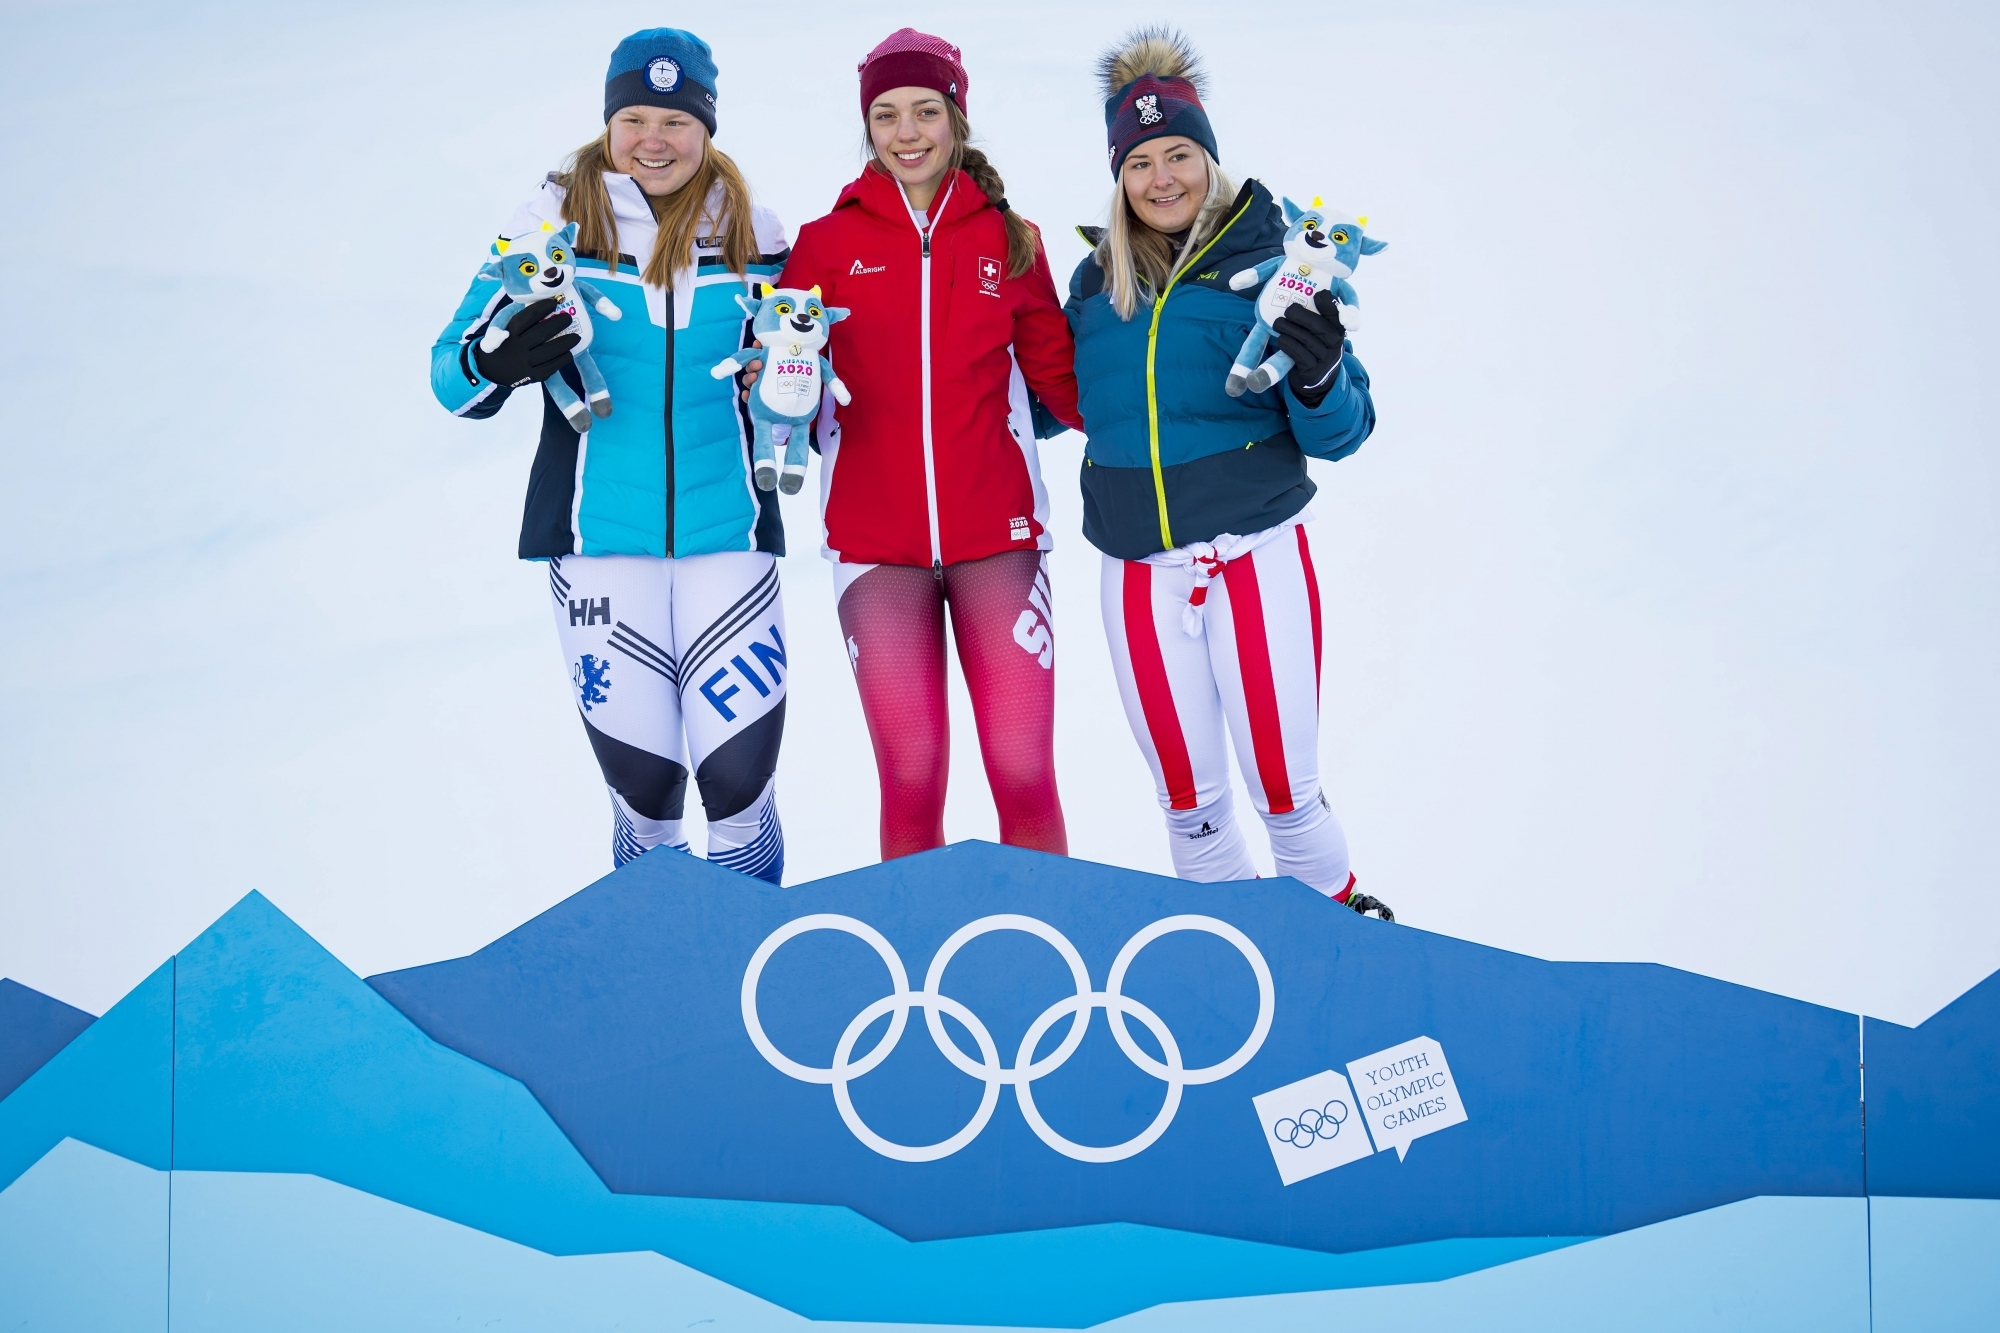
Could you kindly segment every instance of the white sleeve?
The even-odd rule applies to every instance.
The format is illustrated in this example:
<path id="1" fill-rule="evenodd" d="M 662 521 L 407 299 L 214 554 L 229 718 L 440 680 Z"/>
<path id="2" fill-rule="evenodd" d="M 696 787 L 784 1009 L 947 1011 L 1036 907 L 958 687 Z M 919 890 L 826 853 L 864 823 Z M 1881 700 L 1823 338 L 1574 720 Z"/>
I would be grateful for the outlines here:
<path id="1" fill-rule="evenodd" d="M 562 187 L 552 182 L 545 182 L 540 191 L 513 211 L 500 235 L 511 237 L 518 236 L 537 230 L 544 221 L 559 226 L 564 222 L 561 210 L 565 195 Z"/>
<path id="2" fill-rule="evenodd" d="M 783 225 L 775 212 L 761 205 L 753 205 L 752 214 L 753 227 L 760 255 L 776 255 L 784 253 L 789 249 L 789 242 Z"/>

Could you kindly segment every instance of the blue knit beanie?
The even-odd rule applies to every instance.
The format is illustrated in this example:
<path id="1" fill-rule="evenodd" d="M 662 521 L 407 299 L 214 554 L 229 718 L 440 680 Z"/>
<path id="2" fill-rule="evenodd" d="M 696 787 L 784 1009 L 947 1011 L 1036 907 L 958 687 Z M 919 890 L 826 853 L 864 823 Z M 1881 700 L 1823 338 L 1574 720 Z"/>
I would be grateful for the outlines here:
<path id="1" fill-rule="evenodd" d="M 670 27 L 638 31 L 621 41 L 612 54 L 606 78 L 604 115 L 606 123 L 622 108 L 640 105 L 664 107 L 685 111 L 703 123 L 712 136 L 716 129 L 716 94 L 717 72 L 709 45 L 690 32 Z"/>

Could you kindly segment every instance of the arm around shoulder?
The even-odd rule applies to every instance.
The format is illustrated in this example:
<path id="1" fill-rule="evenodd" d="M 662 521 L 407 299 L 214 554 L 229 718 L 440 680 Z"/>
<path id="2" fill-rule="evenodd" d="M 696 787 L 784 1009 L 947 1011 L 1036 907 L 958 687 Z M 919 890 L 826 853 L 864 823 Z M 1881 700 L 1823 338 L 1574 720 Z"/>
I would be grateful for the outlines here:
<path id="1" fill-rule="evenodd" d="M 1074 335 L 1076 330 L 1084 303 L 1103 288 L 1102 274 L 1094 252 L 1085 255 L 1073 271 L 1063 308 Z"/>
<path id="2" fill-rule="evenodd" d="M 791 247 L 784 227 L 776 212 L 762 205 L 753 205 L 752 214 L 753 226 L 760 258 L 766 265 L 783 265 L 789 258 Z"/>
<path id="3" fill-rule="evenodd" d="M 814 223 L 807 223 L 801 227 L 795 240 L 791 242 L 785 253 L 783 268 L 776 281 L 778 287 L 808 289 L 815 285 L 830 289 L 829 275 L 820 271 L 820 261 Z"/>
<path id="4" fill-rule="evenodd" d="M 1075 346 L 1070 321 L 1058 302 L 1045 251 L 1038 248 L 1034 266 L 1018 279 L 1024 289 L 1016 311 L 1014 327 L 1014 351 L 1025 381 L 1048 413 L 1070 429 L 1082 430 L 1075 370 Z"/>

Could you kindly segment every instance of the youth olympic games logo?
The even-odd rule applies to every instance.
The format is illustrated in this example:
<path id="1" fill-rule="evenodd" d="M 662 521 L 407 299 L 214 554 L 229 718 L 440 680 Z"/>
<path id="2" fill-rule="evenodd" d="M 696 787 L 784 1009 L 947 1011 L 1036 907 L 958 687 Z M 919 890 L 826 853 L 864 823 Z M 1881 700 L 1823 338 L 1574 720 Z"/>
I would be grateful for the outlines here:
<path id="1" fill-rule="evenodd" d="M 988 915 L 965 925 L 942 945 L 928 966 L 922 991 L 911 991 L 902 960 L 880 931 L 850 916 L 825 913 L 804 916 L 779 927 L 756 948 L 743 977 L 741 1011 L 749 1038 L 769 1064 L 795 1080 L 830 1085 L 840 1117 L 855 1137 L 877 1154 L 904 1162 L 929 1162 L 949 1157 L 976 1139 L 992 1117 L 1004 1085 L 1012 1087 L 1024 1119 L 1042 1143 L 1074 1161 L 1118 1162 L 1144 1151 L 1162 1136 L 1177 1113 L 1184 1087 L 1217 1082 L 1242 1069 L 1264 1044 L 1274 1016 L 1274 985 L 1267 962 L 1251 940 L 1235 926 L 1205 915 L 1177 915 L 1159 919 L 1137 932 L 1116 954 L 1103 991 L 1095 991 L 1081 954 L 1061 932 L 1037 918 L 1014 914 Z M 1186 1069 L 1172 1031 L 1151 1009 L 1121 992 L 1128 970 L 1145 946 L 1166 935 L 1184 931 L 1206 932 L 1231 943 L 1250 965 L 1258 987 L 1258 1011 L 1250 1033 L 1231 1057 L 1206 1067 Z M 820 929 L 847 933 L 870 945 L 888 968 L 893 993 L 866 1005 L 844 1028 L 829 1067 L 805 1065 L 786 1057 L 766 1035 L 758 1015 L 757 986 L 767 963 L 783 943 Z M 1061 1068 L 1084 1041 L 1093 1010 L 1102 1008 L 1119 1049 L 1142 1071 L 1168 1085 L 1164 1105 L 1146 1130 L 1122 1143 L 1100 1148 L 1074 1143 L 1050 1128 L 1036 1107 L 1031 1084 Z M 951 1137 L 929 1145 L 904 1145 L 885 1139 L 865 1124 L 852 1103 L 849 1084 L 880 1066 L 896 1048 L 914 1008 L 921 1008 L 933 1043 L 954 1067 L 985 1084 L 981 1102 L 969 1122 Z M 954 955 L 971 940 L 1001 929 L 1020 931 L 1049 942 L 1069 968 L 1076 992 L 1051 1004 L 1026 1029 L 1012 1066 L 1003 1064 L 989 1030 L 967 1006 L 942 993 L 943 974 Z M 1152 1033 L 1164 1058 L 1158 1061 L 1139 1047 L 1127 1027 L 1127 1017 L 1135 1018 Z M 964 1026 L 980 1049 L 977 1060 L 965 1053 L 943 1026 L 945 1014 Z M 879 1042 L 857 1060 L 853 1050 L 863 1032 L 886 1015 L 890 1022 Z M 1038 1061 L 1032 1058 L 1042 1038 L 1066 1016 L 1071 1024 L 1057 1047 Z"/>
<path id="2" fill-rule="evenodd" d="M 1317 1108 L 1306 1108 L 1293 1117 L 1282 1118 L 1273 1125 L 1271 1132 L 1273 1138 L 1301 1149 L 1311 1147 L 1316 1140 L 1336 1138 L 1349 1116 L 1349 1108 L 1343 1100 L 1334 1099 Z"/>

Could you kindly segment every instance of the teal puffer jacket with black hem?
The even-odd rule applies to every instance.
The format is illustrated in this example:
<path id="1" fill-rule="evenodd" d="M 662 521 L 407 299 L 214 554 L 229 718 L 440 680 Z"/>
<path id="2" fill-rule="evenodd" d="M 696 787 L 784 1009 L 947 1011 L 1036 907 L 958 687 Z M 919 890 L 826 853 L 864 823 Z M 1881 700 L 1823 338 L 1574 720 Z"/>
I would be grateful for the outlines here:
<path id="1" fill-rule="evenodd" d="M 754 279 L 773 284 L 788 255 L 783 228 L 769 210 L 754 208 L 752 222 L 760 253 L 741 275 L 724 265 L 719 237 L 698 236 L 667 291 L 647 284 L 641 274 L 657 233 L 651 206 L 630 176 L 606 172 L 604 178 L 617 224 L 620 255 L 580 253 L 576 271 L 619 306 L 621 319 L 594 318 L 592 352 L 612 391 L 613 412 L 579 437 L 543 389 L 533 391 L 544 407 L 541 440 L 529 476 L 519 547 L 522 559 L 541 559 L 568 554 L 682 557 L 729 551 L 785 552 L 776 493 L 756 490 L 750 471 L 750 422 L 732 379 L 716 380 L 709 372 L 716 363 L 747 345 L 748 322 L 736 300 Z M 507 298 L 497 281 L 476 275 L 431 352 L 434 395 L 453 414 L 477 420 L 497 413 L 512 391 L 479 375 L 470 350 Z M 563 189 L 552 181 L 515 213 L 503 235 L 522 235 L 545 223 L 562 226 Z M 719 184 L 707 202 L 710 218 L 723 208 Z M 561 372 L 579 389 L 573 366 Z"/>
<path id="2" fill-rule="evenodd" d="M 1232 399 L 1223 388 L 1233 359 L 1255 321 L 1256 286 L 1241 294 L 1227 288 L 1231 275 L 1281 253 L 1284 224 L 1276 203 L 1261 183 L 1246 181 L 1218 234 L 1181 266 L 1163 292 L 1123 321 L 1113 309 L 1094 253 L 1077 266 L 1065 308 L 1075 337 L 1079 405 L 1088 439 L 1082 470 L 1085 537 L 1106 554 L 1131 560 L 1226 533 L 1245 534 L 1275 526 L 1301 511 L 1317 490 L 1306 471 L 1305 457 L 1338 460 L 1357 450 L 1376 422 L 1367 373 L 1349 346 L 1326 397 L 1315 407 L 1304 406 L 1286 385 Z"/>

